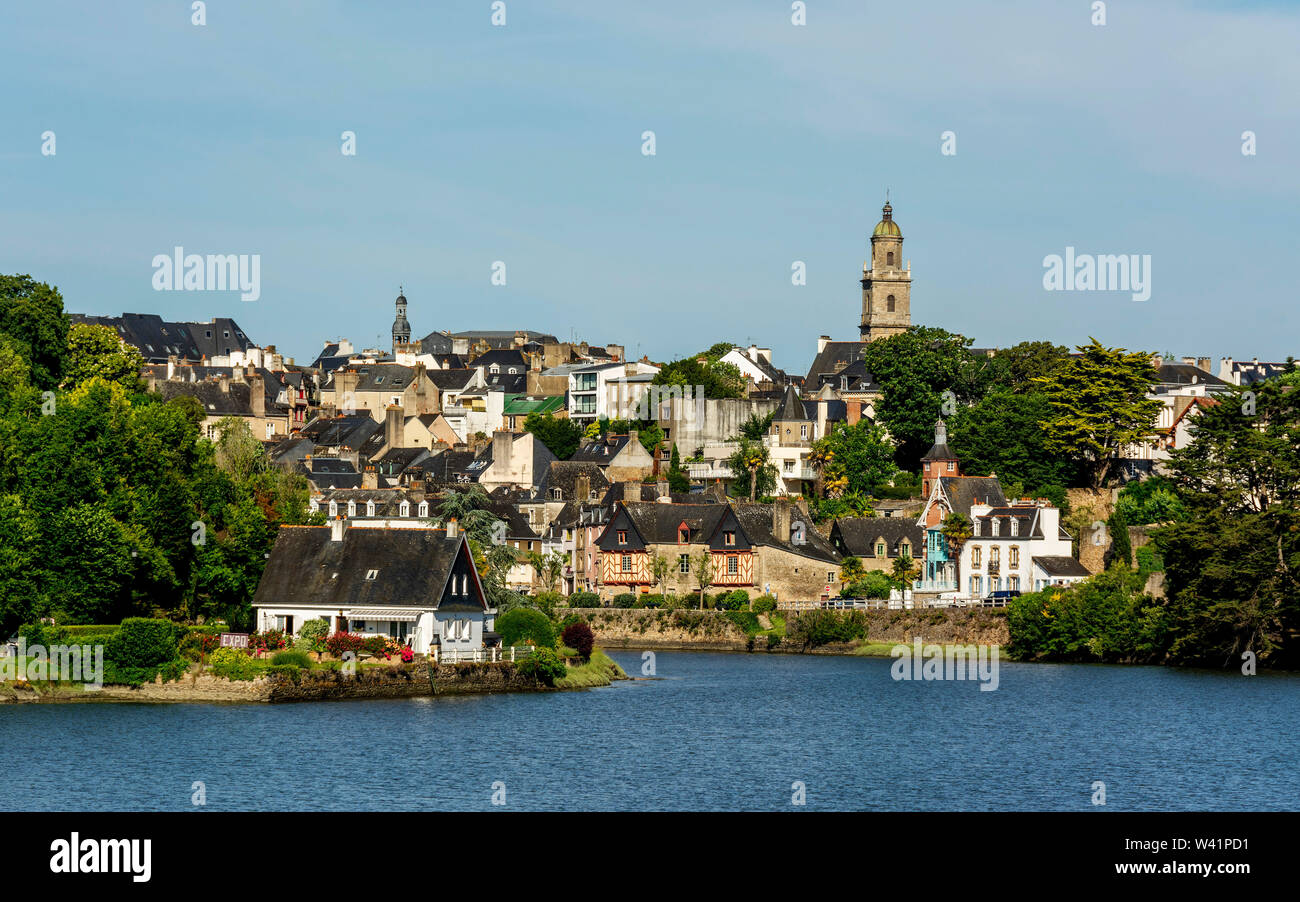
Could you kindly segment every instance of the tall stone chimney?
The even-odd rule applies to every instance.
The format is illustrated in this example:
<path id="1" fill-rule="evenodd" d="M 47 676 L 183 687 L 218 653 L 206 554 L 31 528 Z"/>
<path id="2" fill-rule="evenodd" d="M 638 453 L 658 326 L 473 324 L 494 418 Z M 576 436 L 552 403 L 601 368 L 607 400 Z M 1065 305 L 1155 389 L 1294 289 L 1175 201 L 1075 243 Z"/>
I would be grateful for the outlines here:
<path id="1" fill-rule="evenodd" d="M 575 477 L 574 490 L 575 497 L 573 500 L 579 503 L 584 503 L 588 501 L 590 497 L 590 477 L 585 474 L 581 474 Z"/>
<path id="2" fill-rule="evenodd" d="M 624 503 L 637 502 L 641 501 L 641 483 L 634 481 L 628 481 L 624 483 Z"/>
<path id="3" fill-rule="evenodd" d="M 263 377 L 254 368 L 249 368 L 246 380 L 249 387 L 250 406 L 254 417 L 260 419 L 265 417 L 265 389 Z"/>
<path id="4" fill-rule="evenodd" d="M 345 524 L 342 517 L 336 517 L 330 522 L 331 536 L 331 541 L 336 542 L 341 542 L 343 538 Z"/>
<path id="5" fill-rule="evenodd" d="M 400 447 L 403 436 L 404 414 L 403 408 L 398 405 L 388 405 L 385 412 L 385 445 L 387 449 Z"/>
<path id="6" fill-rule="evenodd" d="M 492 440 L 492 467 L 497 479 L 507 478 L 511 471 L 513 442 L 513 433 L 507 430 L 494 430 Z"/>
<path id="7" fill-rule="evenodd" d="M 792 509 L 789 500 L 783 497 L 777 499 L 773 505 L 772 514 L 772 531 L 775 538 L 781 543 L 789 543 L 791 534 Z"/>
<path id="8" fill-rule="evenodd" d="M 817 352 L 819 355 L 830 341 L 830 335 L 822 335 L 818 337 Z"/>
<path id="9" fill-rule="evenodd" d="M 453 517 L 447 520 L 445 529 L 447 538 L 452 539 L 459 537 L 459 524 L 457 518 Z"/>

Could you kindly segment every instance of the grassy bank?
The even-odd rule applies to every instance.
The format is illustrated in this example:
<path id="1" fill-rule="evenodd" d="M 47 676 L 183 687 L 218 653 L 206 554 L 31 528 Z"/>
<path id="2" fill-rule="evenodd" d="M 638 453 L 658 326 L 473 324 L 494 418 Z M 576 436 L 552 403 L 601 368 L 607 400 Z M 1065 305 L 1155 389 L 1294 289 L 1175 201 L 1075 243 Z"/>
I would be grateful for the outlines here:
<path id="1" fill-rule="evenodd" d="M 556 680 L 555 688 L 572 689 L 608 686 L 612 681 L 628 679 L 627 675 L 618 664 L 611 659 L 601 649 L 595 648 L 590 661 L 584 664 L 568 665 L 566 677 Z"/>

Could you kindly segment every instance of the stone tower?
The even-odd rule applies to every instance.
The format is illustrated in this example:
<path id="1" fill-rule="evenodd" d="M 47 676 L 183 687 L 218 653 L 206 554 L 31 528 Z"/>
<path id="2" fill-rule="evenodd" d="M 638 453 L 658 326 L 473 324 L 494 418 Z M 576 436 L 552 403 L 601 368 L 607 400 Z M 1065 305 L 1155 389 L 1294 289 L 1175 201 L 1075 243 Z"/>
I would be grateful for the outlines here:
<path id="1" fill-rule="evenodd" d="M 872 341 L 904 331 L 911 326 L 910 307 L 910 264 L 904 269 L 901 250 L 903 239 L 900 228 L 892 219 L 892 207 L 887 200 L 882 210 L 882 219 L 874 229 L 871 239 L 871 260 L 865 264 L 861 281 L 863 310 L 859 334 L 863 341 Z"/>
<path id="2" fill-rule="evenodd" d="M 395 356 L 399 351 L 403 352 L 407 351 L 410 343 L 411 331 L 406 315 L 407 307 L 407 300 L 399 287 L 399 295 L 396 300 L 396 317 L 392 327 L 393 352 Z"/>

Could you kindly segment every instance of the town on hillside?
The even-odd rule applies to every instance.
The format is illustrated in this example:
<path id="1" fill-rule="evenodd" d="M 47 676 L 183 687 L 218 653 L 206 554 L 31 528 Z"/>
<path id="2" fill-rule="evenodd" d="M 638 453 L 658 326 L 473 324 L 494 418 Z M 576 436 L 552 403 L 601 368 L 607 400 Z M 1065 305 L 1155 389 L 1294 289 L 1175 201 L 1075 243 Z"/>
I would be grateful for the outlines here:
<path id="1" fill-rule="evenodd" d="M 63 388 L 89 393 L 97 377 L 189 411 L 221 468 L 250 489 L 254 537 L 230 510 L 205 522 L 200 490 L 179 528 L 212 531 L 217 548 L 182 566 L 167 561 L 167 538 L 152 539 L 160 562 L 151 586 L 185 595 L 180 616 L 201 612 L 292 637 L 305 622 L 325 620 L 330 631 L 384 636 L 424 653 L 491 649 L 497 612 L 514 605 L 735 608 L 778 610 L 1000 606 L 1025 593 L 1081 585 L 1120 560 L 1140 575 L 1141 590 L 1160 599 L 1166 577 L 1147 533 L 1180 505 L 1169 468 L 1192 443 L 1205 413 L 1261 386 L 1296 379 L 1295 364 L 1155 354 L 1080 342 L 1074 349 L 1044 341 L 983 349 L 939 327 L 913 324 L 911 262 L 904 259 L 902 230 L 885 203 L 860 275 L 861 317 L 851 341 L 819 335 L 807 373 L 782 370 L 769 348 L 723 341 L 677 361 L 630 360 L 624 343 L 567 341 L 531 328 L 416 333 L 422 305 L 397 294 L 388 348 L 359 348 L 346 338 L 327 342 L 312 361 L 298 361 L 247 334 L 233 318 L 174 323 L 152 314 L 94 315 L 69 311 Z M 90 620 L 127 613 L 149 592 L 126 577 L 107 606 L 83 599 Z"/>

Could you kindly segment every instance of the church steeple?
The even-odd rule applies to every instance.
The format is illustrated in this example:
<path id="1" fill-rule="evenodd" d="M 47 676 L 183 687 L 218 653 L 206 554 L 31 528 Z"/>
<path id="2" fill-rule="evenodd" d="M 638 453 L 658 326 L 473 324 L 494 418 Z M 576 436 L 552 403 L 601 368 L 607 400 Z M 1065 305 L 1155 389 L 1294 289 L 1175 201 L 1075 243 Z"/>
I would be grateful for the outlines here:
<path id="1" fill-rule="evenodd" d="M 946 423 L 940 418 L 935 423 L 934 443 L 931 448 L 921 459 L 922 470 L 923 496 L 928 499 L 934 482 L 941 477 L 960 477 L 959 459 L 947 444 Z"/>
<path id="2" fill-rule="evenodd" d="M 399 350 L 406 351 L 410 343 L 411 329 L 406 317 L 407 305 L 407 300 L 404 295 L 403 289 L 399 285 L 399 295 L 396 300 L 396 317 L 392 327 L 393 350 L 396 354 Z"/>
<path id="3" fill-rule="evenodd" d="M 911 326 L 910 307 L 910 267 L 904 268 L 901 246 L 903 241 L 900 226 L 892 219 L 893 205 L 887 199 L 882 209 L 882 217 L 871 234 L 871 260 L 864 264 L 862 280 L 863 304 L 860 332 L 862 341 L 871 341 L 904 331 Z"/>

